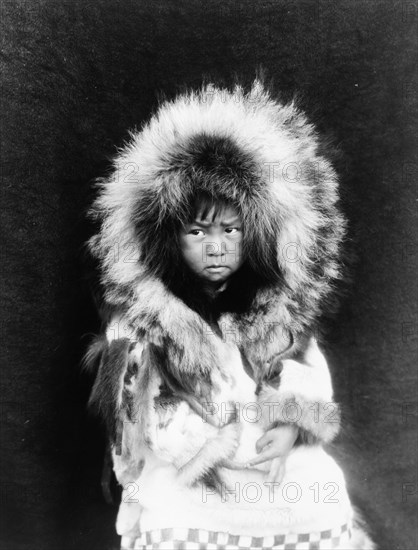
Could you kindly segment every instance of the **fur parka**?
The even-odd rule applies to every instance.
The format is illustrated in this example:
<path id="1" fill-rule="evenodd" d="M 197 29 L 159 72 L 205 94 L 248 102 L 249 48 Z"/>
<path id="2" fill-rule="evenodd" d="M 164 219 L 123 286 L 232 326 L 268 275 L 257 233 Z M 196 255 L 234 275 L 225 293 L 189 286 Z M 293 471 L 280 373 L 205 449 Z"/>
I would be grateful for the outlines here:
<path id="1" fill-rule="evenodd" d="M 338 208 L 337 177 L 312 126 L 294 104 L 283 105 L 273 99 L 258 79 L 247 94 L 239 85 L 232 92 L 209 85 L 165 103 L 139 132 L 132 133 L 130 141 L 115 158 L 113 172 L 98 183 L 99 194 L 91 213 L 100 223 L 100 232 L 90 240 L 90 250 L 99 262 L 106 303 L 111 310 L 121 312 L 133 341 L 146 335 L 157 342 L 164 341 L 168 367 L 176 380 L 192 379 L 195 385 L 189 391 L 203 391 L 201 383 L 220 361 L 214 345 L 216 338 L 233 339 L 250 365 L 258 382 L 278 374 L 277 365 L 284 352 L 291 349 L 293 356 L 305 346 L 307 336 L 315 330 L 320 316 L 332 309 L 334 302 L 334 283 L 341 276 L 340 247 L 345 228 L 345 221 Z M 187 218 L 193 199 L 199 192 L 232 204 L 240 214 L 244 229 L 245 253 L 255 272 L 261 266 L 271 274 L 267 283 L 259 287 L 244 311 L 223 311 L 217 320 L 218 335 L 201 315 L 179 298 L 170 286 L 170 272 L 175 270 L 175 236 Z M 94 357 L 98 344 L 89 353 Z"/>
<path id="2" fill-rule="evenodd" d="M 231 92 L 210 85 L 162 104 L 148 123 L 118 152 L 111 175 L 98 182 L 99 193 L 91 212 L 101 226 L 88 245 L 99 264 L 106 314 L 106 332 L 94 341 L 87 354 L 86 363 L 100 363 L 89 403 L 107 420 L 116 477 L 125 488 L 139 483 L 141 489 L 138 504 L 122 498 L 116 530 L 131 542 L 145 529 L 178 525 L 200 527 L 204 525 L 242 533 L 276 533 L 278 529 L 300 534 L 313 529 L 345 529 L 356 522 L 340 468 L 317 443 L 331 441 L 339 430 L 339 410 L 335 403 L 327 364 L 313 335 L 321 316 L 334 308 L 334 283 L 341 277 L 340 250 L 346 223 L 339 210 L 337 176 L 314 129 L 294 103 L 282 106 L 257 79 L 247 93 L 238 85 Z M 312 483 L 332 477 L 343 495 L 333 507 L 297 502 L 291 511 L 292 519 L 279 525 L 277 517 L 287 502 L 271 503 L 270 495 L 255 506 L 203 506 L 198 486 L 215 488 L 256 481 L 261 486 L 270 464 L 259 465 L 249 472 L 242 466 L 254 453 L 256 440 L 271 427 L 292 421 L 299 425 L 299 445 L 289 458 L 289 481 L 294 474 L 308 493 Z M 178 239 L 179 231 L 187 225 L 197 200 L 201 197 L 235 207 L 242 221 L 245 262 L 238 277 L 207 305 L 193 278 L 182 269 Z M 240 422 L 238 406 L 247 406 L 253 399 L 262 412 L 257 422 Z M 363 541 L 359 547 L 369 547 L 367 537 L 359 527 L 356 534 Z M 226 404 L 230 415 L 226 421 L 218 411 Z M 288 405 L 296 407 L 296 417 L 289 420 Z M 209 404 L 216 405 L 214 414 L 204 407 Z"/>

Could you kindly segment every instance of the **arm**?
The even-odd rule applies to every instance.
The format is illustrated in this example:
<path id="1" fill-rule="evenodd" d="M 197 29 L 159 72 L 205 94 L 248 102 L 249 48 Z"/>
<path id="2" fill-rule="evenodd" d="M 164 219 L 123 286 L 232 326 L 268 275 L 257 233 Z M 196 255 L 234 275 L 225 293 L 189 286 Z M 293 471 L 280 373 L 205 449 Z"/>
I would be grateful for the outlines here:
<path id="1" fill-rule="evenodd" d="M 263 422 L 266 433 L 257 441 L 256 448 L 259 455 L 251 460 L 246 467 L 250 467 L 271 460 L 268 480 L 280 483 L 284 476 L 286 459 L 296 442 L 304 443 L 329 442 L 337 435 L 339 429 L 340 415 L 338 406 L 333 402 L 333 395 L 331 379 L 326 361 L 317 344 L 315 339 L 311 337 L 306 348 L 302 354 L 298 354 L 298 361 L 291 359 L 283 360 L 279 378 L 262 384 L 259 393 L 259 399 L 263 412 Z"/>
<path id="2" fill-rule="evenodd" d="M 95 379 L 89 400 L 89 408 L 98 415 L 106 427 L 109 449 L 117 479 L 122 484 L 137 478 L 143 466 L 142 456 L 139 450 L 140 443 L 137 436 L 138 431 L 133 429 L 138 423 L 137 413 L 130 395 L 129 388 L 138 375 L 144 344 L 131 340 L 129 331 L 122 321 L 122 317 L 114 315 L 102 335 L 96 338 L 90 346 L 85 357 L 85 363 L 88 368 L 95 371 Z"/>
<path id="3" fill-rule="evenodd" d="M 331 379 L 326 360 L 319 348 L 315 338 L 311 337 L 304 351 L 298 361 L 291 359 L 282 360 L 282 368 L 278 380 L 262 383 L 259 394 L 259 401 L 262 406 L 265 429 L 268 430 L 282 424 L 292 424 L 298 427 L 302 442 L 312 443 L 320 441 L 326 443 L 332 441 L 339 431 L 340 415 L 338 405 L 333 402 L 333 392 Z"/>
<path id="4" fill-rule="evenodd" d="M 234 452 L 238 443 L 238 424 L 232 423 L 222 427 L 214 425 L 200 415 L 187 395 L 174 394 L 163 382 L 160 372 L 161 349 L 147 341 L 130 340 L 131 333 L 119 318 L 113 318 L 106 331 L 106 336 L 101 339 L 101 352 L 100 364 L 91 396 L 90 403 L 106 421 L 110 438 L 115 472 L 119 482 L 123 484 L 138 478 L 145 461 L 153 456 L 175 466 L 181 482 L 191 485 Z"/>

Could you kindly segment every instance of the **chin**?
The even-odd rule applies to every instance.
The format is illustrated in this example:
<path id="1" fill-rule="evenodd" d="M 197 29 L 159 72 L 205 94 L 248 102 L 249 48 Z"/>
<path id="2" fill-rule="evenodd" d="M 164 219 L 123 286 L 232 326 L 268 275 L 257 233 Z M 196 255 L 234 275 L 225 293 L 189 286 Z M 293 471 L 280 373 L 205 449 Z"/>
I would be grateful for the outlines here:
<path id="1" fill-rule="evenodd" d="M 209 276 L 205 275 L 205 280 L 210 281 L 225 281 L 228 277 L 225 276 L 225 275 L 214 273 Z"/>
<path id="2" fill-rule="evenodd" d="M 209 284 L 222 284 L 227 280 L 223 278 L 214 278 L 212 279 L 206 279 L 205 282 Z"/>

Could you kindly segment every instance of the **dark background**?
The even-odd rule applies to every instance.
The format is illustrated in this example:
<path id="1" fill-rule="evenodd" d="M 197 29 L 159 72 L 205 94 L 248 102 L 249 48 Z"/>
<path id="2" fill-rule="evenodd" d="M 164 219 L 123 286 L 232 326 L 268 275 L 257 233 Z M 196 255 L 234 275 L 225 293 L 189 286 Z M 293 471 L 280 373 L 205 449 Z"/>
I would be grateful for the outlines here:
<path id="1" fill-rule="evenodd" d="M 149 117 L 162 93 L 170 98 L 184 86 L 199 86 L 203 76 L 228 85 L 236 74 L 247 84 L 261 65 L 285 100 L 298 93 L 302 107 L 323 132 L 330 135 L 342 153 L 338 161 L 352 250 L 358 250 L 351 288 L 328 335 L 327 351 L 338 397 L 344 406 L 345 429 L 333 452 L 344 466 L 353 498 L 365 512 L 381 549 L 411 550 L 417 548 L 417 281 L 417 235 L 416 200 L 417 178 L 415 99 L 417 94 L 416 63 L 417 2 L 399 1 L 200 1 L 89 0 L 85 1 L 1 1 L 2 120 L 1 125 L 1 308 L 1 549 L 110 550 L 119 546 L 113 525 L 117 508 L 105 504 L 99 490 L 104 441 L 98 423 L 85 412 L 91 379 L 80 373 L 80 361 L 92 334 L 100 328 L 89 288 L 82 246 L 92 231 L 84 216 L 92 197 L 92 180 L 109 170 L 109 160 L 133 128 Z"/>

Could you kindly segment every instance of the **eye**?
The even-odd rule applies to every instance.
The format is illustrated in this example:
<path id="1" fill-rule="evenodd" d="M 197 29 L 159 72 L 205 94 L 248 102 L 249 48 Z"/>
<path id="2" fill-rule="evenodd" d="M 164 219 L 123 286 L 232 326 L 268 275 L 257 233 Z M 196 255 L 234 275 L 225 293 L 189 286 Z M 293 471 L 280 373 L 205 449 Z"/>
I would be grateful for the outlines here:
<path id="1" fill-rule="evenodd" d="M 229 234 L 233 234 L 236 233 L 241 230 L 239 227 L 229 227 L 225 229 L 225 232 Z"/>
<path id="2" fill-rule="evenodd" d="M 204 233 L 202 229 L 193 228 L 195 229 L 190 229 L 188 233 L 189 234 L 196 236 L 198 236 Z"/>

